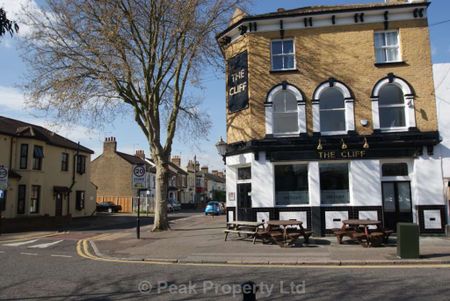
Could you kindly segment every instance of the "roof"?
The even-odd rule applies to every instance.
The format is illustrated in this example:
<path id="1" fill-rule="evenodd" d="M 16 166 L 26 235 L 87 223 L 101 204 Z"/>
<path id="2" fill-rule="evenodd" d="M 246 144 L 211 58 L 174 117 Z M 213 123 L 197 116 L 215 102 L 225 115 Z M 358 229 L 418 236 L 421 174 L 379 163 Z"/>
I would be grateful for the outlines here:
<path id="1" fill-rule="evenodd" d="M 4 134 L 9 136 L 29 138 L 38 140 L 43 141 L 50 145 L 76 150 L 92 154 L 94 153 L 94 151 L 59 135 L 52 131 L 40 126 L 9 118 L 0 115 L 0 134 Z"/>
<path id="2" fill-rule="evenodd" d="M 207 173 L 204 174 L 204 175 L 207 180 L 215 181 L 216 182 L 221 183 L 225 183 L 225 179 L 221 177 L 217 176 L 213 174 Z"/>
<path id="3" fill-rule="evenodd" d="M 150 171 L 154 173 L 156 172 L 156 168 L 151 165 L 145 160 L 135 155 L 132 155 L 117 151 L 116 154 L 131 164 L 136 165 L 145 165 L 150 168 Z"/>
<path id="4" fill-rule="evenodd" d="M 406 3 L 408 2 L 388 3 L 381 2 L 373 3 L 358 4 L 338 5 L 323 5 L 302 7 L 288 10 L 272 12 L 263 14 L 246 16 L 235 23 L 230 25 L 227 29 L 217 35 L 217 38 L 225 34 L 240 24 L 247 21 L 254 21 L 268 19 L 274 19 L 282 17 L 291 17 L 307 15 L 315 15 L 331 13 L 338 13 L 365 10 L 369 10 L 387 8 L 394 8 L 411 7 L 427 5 L 431 2 L 426 1 L 424 2 L 416 2 Z"/>
<path id="5" fill-rule="evenodd" d="M 179 174 L 189 175 L 188 174 L 185 170 L 184 170 L 175 164 L 171 162 L 168 164 L 175 169 L 176 169 Z"/>

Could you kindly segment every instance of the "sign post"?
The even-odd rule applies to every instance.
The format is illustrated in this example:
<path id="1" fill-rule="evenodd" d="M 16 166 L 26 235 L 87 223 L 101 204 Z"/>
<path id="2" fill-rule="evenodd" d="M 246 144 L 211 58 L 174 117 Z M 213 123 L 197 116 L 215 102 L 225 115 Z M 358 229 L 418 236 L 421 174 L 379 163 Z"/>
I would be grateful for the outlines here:
<path id="1" fill-rule="evenodd" d="M 8 170 L 5 166 L 1 165 L 0 166 L 0 236 L 2 232 L 2 213 L 4 205 L 5 200 L 6 190 L 8 186 Z"/>
<path id="2" fill-rule="evenodd" d="M 133 168 L 132 180 L 133 184 L 133 188 L 141 189 L 146 188 L 146 170 L 144 165 L 135 165 Z M 140 196 L 138 193 L 137 206 L 137 218 L 136 233 L 137 239 L 140 239 Z"/>

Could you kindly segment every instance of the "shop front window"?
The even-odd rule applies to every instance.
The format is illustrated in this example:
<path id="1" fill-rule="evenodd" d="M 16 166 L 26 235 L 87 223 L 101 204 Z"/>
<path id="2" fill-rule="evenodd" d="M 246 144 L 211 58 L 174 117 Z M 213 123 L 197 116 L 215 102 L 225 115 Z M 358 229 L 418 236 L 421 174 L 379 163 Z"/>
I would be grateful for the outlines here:
<path id="1" fill-rule="evenodd" d="M 342 164 L 320 164 L 320 176 L 321 198 L 321 204 L 327 204 L 325 205 L 336 204 L 347 204 L 350 202 L 349 193 L 349 174 L 348 163 Z"/>
<path id="2" fill-rule="evenodd" d="M 293 165 L 279 165 L 275 166 L 275 182 L 276 206 L 308 204 L 309 203 L 308 188 L 308 167 L 304 164 L 295 164 Z"/>

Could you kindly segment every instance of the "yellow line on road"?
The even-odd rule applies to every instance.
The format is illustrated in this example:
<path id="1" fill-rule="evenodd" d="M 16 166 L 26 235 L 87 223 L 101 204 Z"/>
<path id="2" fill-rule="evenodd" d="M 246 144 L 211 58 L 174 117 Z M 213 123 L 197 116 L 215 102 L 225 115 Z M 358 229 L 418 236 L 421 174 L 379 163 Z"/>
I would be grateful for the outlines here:
<path id="1" fill-rule="evenodd" d="M 423 268 L 421 269 L 438 268 L 450 268 L 450 264 L 417 264 L 411 265 L 407 264 L 379 265 L 316 265 L 313 264 L 309 265 L 294 265 L 272 264 L 269 265 L 265 264 L 257 265 L 259 264 L 238 264 L 204 263 L 178 263 L 159 261 L 144 261 L 128 260 L 98 257 L 89 251 L 88 240 L 80 240 L 77 244 L 77 254 L 81 257 L 92 260 L 98 261 L 119 263 L 138 264 L 163 265 L 197 266 L 198 267 L 228 267 L 251 268 L 264 268 L 271 269 L 275 268 L 278 269 L 282 268 L 297 269 L 306 269 L 310 268 L 317 269 L 412 269 Z"/>

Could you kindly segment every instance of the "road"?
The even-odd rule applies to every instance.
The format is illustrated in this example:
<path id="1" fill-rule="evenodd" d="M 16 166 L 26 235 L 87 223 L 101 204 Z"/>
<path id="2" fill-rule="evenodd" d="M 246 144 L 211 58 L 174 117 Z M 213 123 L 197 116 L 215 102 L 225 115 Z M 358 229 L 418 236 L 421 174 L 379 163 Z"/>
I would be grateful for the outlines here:
<path id="1" fill-rule="evenodd" d="M 76 252 L 77 240 L 101 233 L 98 230 L 90 230 L 16 242 L 0 243 L 0 300 L 171 300 L 242 300 L 240 284 L 251 280 L 258 285 L 257 300 L 449 300 L 450 270 L 443 268 L 424 268 L 418 267 L 400 268 L 367 268 L 349 269 L 336 267 L 310 268 L 267 267 L 171 265 L 158 265 L 145 263 L 107 262 L 80 257 Z"/>

